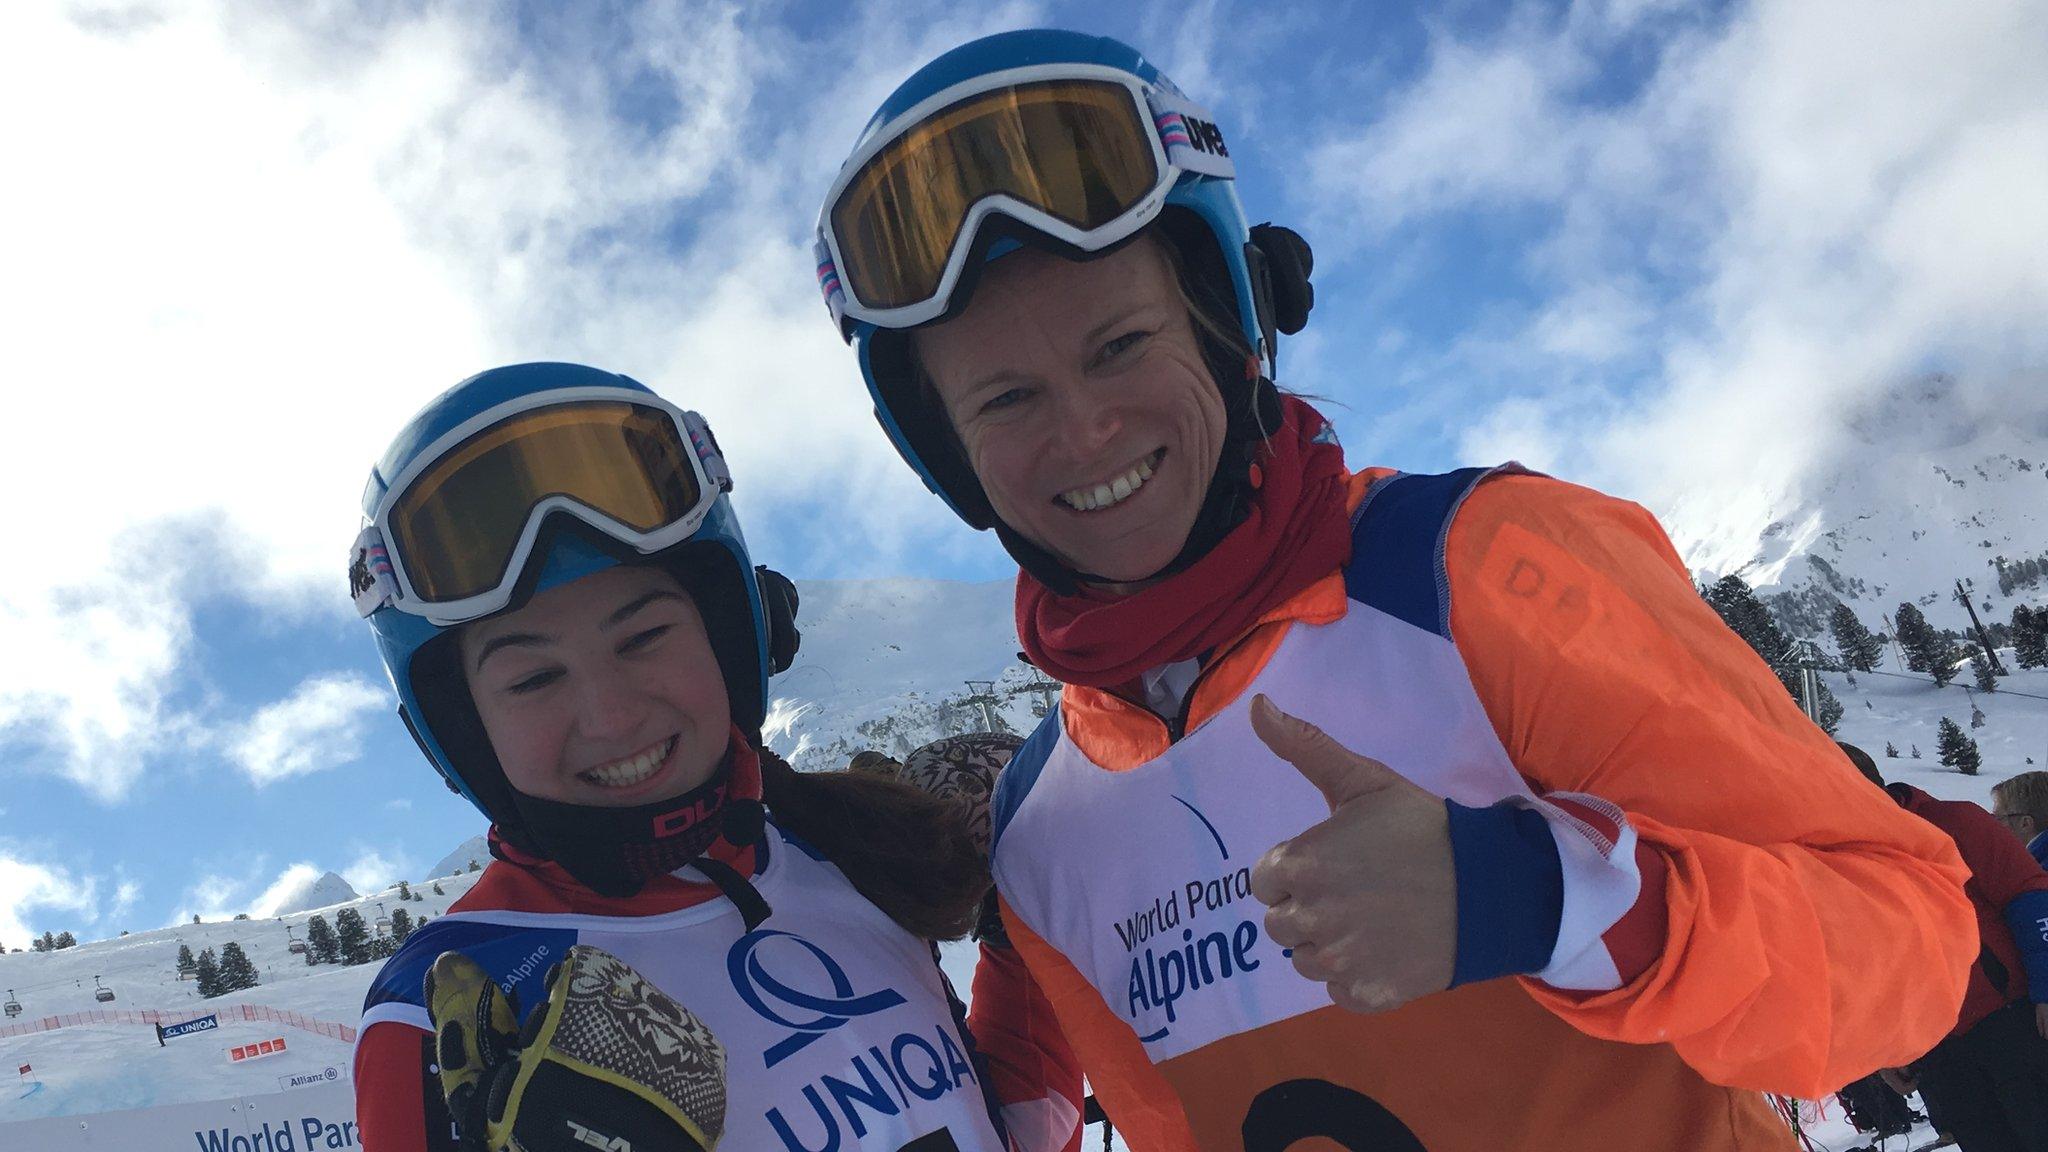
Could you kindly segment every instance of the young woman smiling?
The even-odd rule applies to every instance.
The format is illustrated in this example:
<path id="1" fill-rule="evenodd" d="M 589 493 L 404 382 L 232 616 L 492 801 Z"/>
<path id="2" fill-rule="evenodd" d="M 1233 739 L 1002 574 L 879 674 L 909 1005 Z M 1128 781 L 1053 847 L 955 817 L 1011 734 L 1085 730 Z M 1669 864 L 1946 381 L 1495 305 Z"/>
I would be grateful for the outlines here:
<path id="1" fill-rule="evenodd" d="M 1971 951 L 1964 869 L 1940 833 L 1874 798 L 1745 645 L 1716 620 L 1653 518 L 1637 506 L 1508 466 L 1421 477 L 1349 468 L 1324 417 L 1271 383 L 1278 337 L 1301 329 L 1313 302 L 1308 245 L 1286 228 L 1248 226 L 1234 190 L 1235 159 L 1217 123 L 1128 45 L 1072 33 L 1028 30 L 981 39 L 938 57 L 883 102 L 827 196 L 817 241 L 819 283 L 839 329 L 854 347 L 884 430 L 929 486 L 974 528 L 994 530 L 1019 565 L 1016 626 L 1032 662 L 1064 683 L 1063 701 L 1007 767 L 995 800 L 993 866 L 1009 933 L 1053 1003 L 1111 1120 L 1145 1152 L 1272 1151 L 1315 1136 L 1352 1150 L 1780 1149 L 1793 1143 L 1756 1090 L 1814 1096 L 1932 1044 L 1953 1021 Z"/>
<path id="2" fill-rule="evenodd" d="M 969 1018 L 938 969 L 934 941 L 965 935 L 988 888 L 984 846 L 949 802 L 892 779 L 847 773 L 799 774 L 763 747 L 767 682 L 796 652 L 794 586 L 752 563 L 727 496 L 732 480 L 707 426 L 628 378 L 570 364 L 527 364 L 481 373 L 434 400 L 402 431 L 373 473 L 350 577 L 357 604 L 372 626 L 413 736 L 446 783 L 491 819 L 492 865 L 452 910 L 416 931 L 377 976 L 366 1003 L 355 1074 L 364 1144 L 381 1152 L 454 1149 L 450 1118 L 477 1139 L 485 1093 L 441 1090 L 454 1047 L 478 1048 L 473 1021 L 444 1021 L 428 973 L 473 973 L 484 998 L 518 1004 L 508 1034 L 548 999 L 541 977 L 578 946 L 600 949 L 621 980 L 686 1007 L 724 1051 L 723 1121 L 726 1147 L 1054 1152 L 1079 1146 L 1079 1072 L 1017 957 L 1001 943 L 984 944 Z M 672 1062 L 674 1044 L 648 1038 L 650 1067 Z M 566 1148 L 583 1138 L 570 1126 L 554 1136 Z"/>

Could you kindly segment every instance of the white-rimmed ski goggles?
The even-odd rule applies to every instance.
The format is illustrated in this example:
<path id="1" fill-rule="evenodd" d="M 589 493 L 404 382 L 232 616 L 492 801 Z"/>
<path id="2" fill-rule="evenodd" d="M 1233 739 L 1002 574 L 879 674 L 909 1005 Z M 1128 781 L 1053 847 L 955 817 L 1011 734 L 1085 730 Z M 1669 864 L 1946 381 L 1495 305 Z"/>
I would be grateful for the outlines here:
<path id="1" fill-rule="evenodd" d="M 902 128 L 879 134 L 850 158 L 827 196 L 815 246 L 819 287 L 842 330 L 850 318 L 890 329 L 912 327 L 943 315 L 966 268 L 982 221 L 998 213 L 1082 251 L 1098 251 L 1126 239 L 1156 217 L 1182 172 L 1234 178 L 1234 166 L 1212 117 L 1178 93 L 1111 67 L 1058 63 L 995 72 L 936 94 L 897 118 Z"/>
<path id="2" fill-rule="evenodd" d="M 447 627 L 486 616 L 509 605 L 549 513 L 564 511 L 646 556 L 680 543 L 696 533 L 722 493 L 731 490 L 731 476 L 704 419 L 642 391 L 602 387 L 560 389 L 514 400 L 480 413 L 435 440 L 394 478 L 356 544 L 350 569 L 351 592 L 363 617 L 387 605 Z"/>

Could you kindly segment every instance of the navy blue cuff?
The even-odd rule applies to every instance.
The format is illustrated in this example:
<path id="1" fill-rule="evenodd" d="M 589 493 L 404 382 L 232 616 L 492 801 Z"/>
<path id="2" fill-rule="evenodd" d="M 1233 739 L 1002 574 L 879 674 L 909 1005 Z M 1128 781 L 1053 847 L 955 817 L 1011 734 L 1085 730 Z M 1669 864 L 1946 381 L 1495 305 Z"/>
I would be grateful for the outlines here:
<path id="1" fill-rule="evenodd" d="M 1452 987 L 1508 975 L 1538 972 L 1548 965 L 1556 943 L 1563 906 L 1562 867 L 1552 831 L 1539 811 L 1506 802 L 1477 809 L 1445 800 L 1456 877 L 1457 941 Z"/>

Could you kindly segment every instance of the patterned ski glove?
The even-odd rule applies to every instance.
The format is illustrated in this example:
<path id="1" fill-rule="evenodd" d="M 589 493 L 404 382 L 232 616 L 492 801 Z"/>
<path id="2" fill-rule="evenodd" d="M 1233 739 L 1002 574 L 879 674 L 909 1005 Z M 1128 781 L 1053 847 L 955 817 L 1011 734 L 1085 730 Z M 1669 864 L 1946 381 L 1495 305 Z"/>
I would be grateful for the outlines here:
<path id="1" fill-rule="evenodd" d="M 425 994 L 436 1035 L 440 1081 L 465 1152 L 668 1152 L 713 1152 L 724 1130 L 726 1058 L 722 1046 L 702 1022 L 619 959 L 588 945 L 576 945 L 546 976 L 543 1002 L 518 1029 L 516 1000 L 469 958 L 457 952 L 442 953 L 425 978 Z"/>
<path id="2" fill-rule="evenodd" d="M 1023 742 L 1009 734 L 971 733 L 930 742 L 907 755 L 897 777 L 930 793 L 957 803 L 985 857 L 990 852 L 992 837 L 991 798 L 1000 773 Z M 985 895 L 973 936 L 975 940 L 1005 947 L 1011 946 L 998 910 L 995 891 L 991 890 Z"/>

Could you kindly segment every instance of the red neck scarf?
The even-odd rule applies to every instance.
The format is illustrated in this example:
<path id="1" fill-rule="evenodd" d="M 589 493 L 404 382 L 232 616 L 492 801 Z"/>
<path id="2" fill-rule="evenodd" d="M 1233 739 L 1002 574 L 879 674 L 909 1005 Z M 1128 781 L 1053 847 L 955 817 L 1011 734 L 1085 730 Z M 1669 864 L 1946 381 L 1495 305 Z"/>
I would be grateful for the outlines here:
<path id="1" fill-rule="evenodd" d="M 1027 572 L 1018 574 L 1016 615 L 1019 638 L 1034 665 L 1063 683 L 1106 688 L 1126 683 L 1149 669 L 1197 657 L 1241 635 L 1273 607 L 1340 567 L 1349 554 L 1348 477 L 1341 452 L 1323 417 L 1302 399 L 1285 396 L 1282 426 L 1266 443 L 1252 469 L 1254 492 L 1248 517 L 1191 566 L 1134 594 L 1105 599 L 1098 592 L 1059 596 Z"/>

